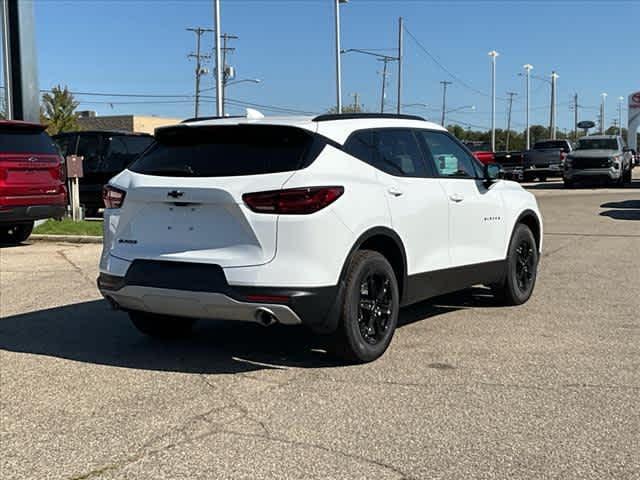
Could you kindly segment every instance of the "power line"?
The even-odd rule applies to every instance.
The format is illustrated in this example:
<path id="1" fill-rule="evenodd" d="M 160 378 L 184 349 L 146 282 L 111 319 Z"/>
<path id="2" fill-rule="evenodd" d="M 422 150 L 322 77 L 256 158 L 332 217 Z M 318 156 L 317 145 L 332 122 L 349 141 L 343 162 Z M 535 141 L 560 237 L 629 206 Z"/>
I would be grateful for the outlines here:
<path id="1" fill-rule="evenodd" d="M 429 51 L 405 26 L 404 29 L 417 45 L 434 63 L 458 83 L 469 90 L 486 97 L 491 97 L 491 95 L 472 86 L 463 80 L 446 67 L 432 54 Z M 506 101 L 506 98 L 497 97 L 499 100 Z"/>

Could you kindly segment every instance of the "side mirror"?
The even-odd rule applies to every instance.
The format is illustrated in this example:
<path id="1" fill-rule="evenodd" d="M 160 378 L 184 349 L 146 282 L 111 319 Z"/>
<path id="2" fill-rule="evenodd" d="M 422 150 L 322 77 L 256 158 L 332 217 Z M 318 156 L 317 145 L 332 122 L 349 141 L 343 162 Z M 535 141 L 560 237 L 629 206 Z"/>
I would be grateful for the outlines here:
<path id="1" fill-rule="evenodd" d="M 484 178 L 487 183 L 493 183 L 502 177 L 502 168 L 500 164 L 496 163 L 489 163 L 484 166 Z"/>

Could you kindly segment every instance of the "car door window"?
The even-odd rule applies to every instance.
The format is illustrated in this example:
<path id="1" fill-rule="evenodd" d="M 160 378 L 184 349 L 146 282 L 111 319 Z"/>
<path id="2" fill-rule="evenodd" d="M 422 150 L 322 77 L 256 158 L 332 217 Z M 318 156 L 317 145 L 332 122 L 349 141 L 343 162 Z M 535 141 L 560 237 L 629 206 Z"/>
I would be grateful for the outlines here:
<path id="1" fill-rule="evenodd" d="M 58 148 L 62 157 L 65 158 L 69 155 L 75 154 L 75 141 L 77 137 L 74 135 L 65 135 L 54 138 L 54 142 Z"/>
<path id="2" fill-rule="evenodd" d="M 431 131 L 421 130 L 419 134 L 429 154 L 430 160 L 432 160 L 436 171 L 440 177 L 457 178 L 468 178 L 473 179 L 478 178 L 479 174 L 473 157 L 460 145 L 446 133 Z"/>
<path id="3" fill-rule="evenodd" d="M 83 168 L 85 172 L 97 172 L 99 169 L 101 140 L 99 135 L 80 135 L 77 150 L 77 155 L 84 157 Z"/>
<path id="4" fill-rule="evenodd" d="M 101 169 L 106 172 L 111 172 L 116 173 L 124 170 L 128 162 L 129 152 L 125 142 L 121 136 L 114 136 L 109 139 L 104 160 L 103 160 Z"/>
<path id="5" fill-rule="evenodd" d="M 410 129 L 371 129 L 357 132 L 353 134 L 345 145 L 345 151 L 384 172 L 394 176 L 419 177 L 427 176 L 421 150 L 413 133 Z"/>

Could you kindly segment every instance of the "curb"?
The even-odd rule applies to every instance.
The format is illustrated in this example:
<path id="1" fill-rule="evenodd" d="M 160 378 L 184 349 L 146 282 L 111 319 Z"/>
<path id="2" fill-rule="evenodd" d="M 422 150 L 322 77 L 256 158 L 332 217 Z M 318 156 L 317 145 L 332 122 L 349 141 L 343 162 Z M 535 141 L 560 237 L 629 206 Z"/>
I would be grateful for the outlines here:
<path id="1" fill-rule="evenodd" d="M 31 241 L 52 242 L 79 243 L 101 244 L 103 240 L 103 237 L 97 236 L 68 235 L 61 235 L 39 234 L 33 234 L 27 239 Z"/>

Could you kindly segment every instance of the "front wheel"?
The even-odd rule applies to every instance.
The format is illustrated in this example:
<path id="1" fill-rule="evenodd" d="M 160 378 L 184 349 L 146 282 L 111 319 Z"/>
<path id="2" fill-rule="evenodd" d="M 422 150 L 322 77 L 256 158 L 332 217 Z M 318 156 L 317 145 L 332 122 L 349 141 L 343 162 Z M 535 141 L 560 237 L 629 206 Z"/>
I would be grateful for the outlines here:
<path id="1" fill-rule="evenodd" d="M 183 337 L 189 334 L 193 327 L 195 320 L 190 318 L 174 317 L 139 311 L 129 311 L 128 313 L 131 321 L 136 328 L 141 332 L 151 337 L 168 339 L 171 338 Z"/>
<path id="2" fill-rule="evenodd" d="M 5 243 L 19 243 L 23 242 L 27 240 L 31 234 L 34 226 L 34 222 L 30 222 L 21 224 L 0 227 L 0 242 Z"/>
<path id="3" fill-rule="evenodd" d="M 382 355 L 389 346 L 397 326 L 399 307 L 399 292 L 397 280 L 393 269 L 385 257 L 376 251 L 363 250 L 356 253 L 347 271 L 345 290 L 339 325 L 331 340 L 333 344 L 329 347 L 339 356 L 350 362 L 361 363 L 373 361 Z"/>
<path id="4" fill-rule="evenodd" d="M 525 303 L 530 297 L 532 293 L 536 282 L 539 257 L 535 238 L 530 228 L 523 224 L 518 224 L 514 230 L 508 252 L 505 278 L 502 284 L 493 287 L 496 297 L 503 303 L 507 305 L 519 305 Z"/>

